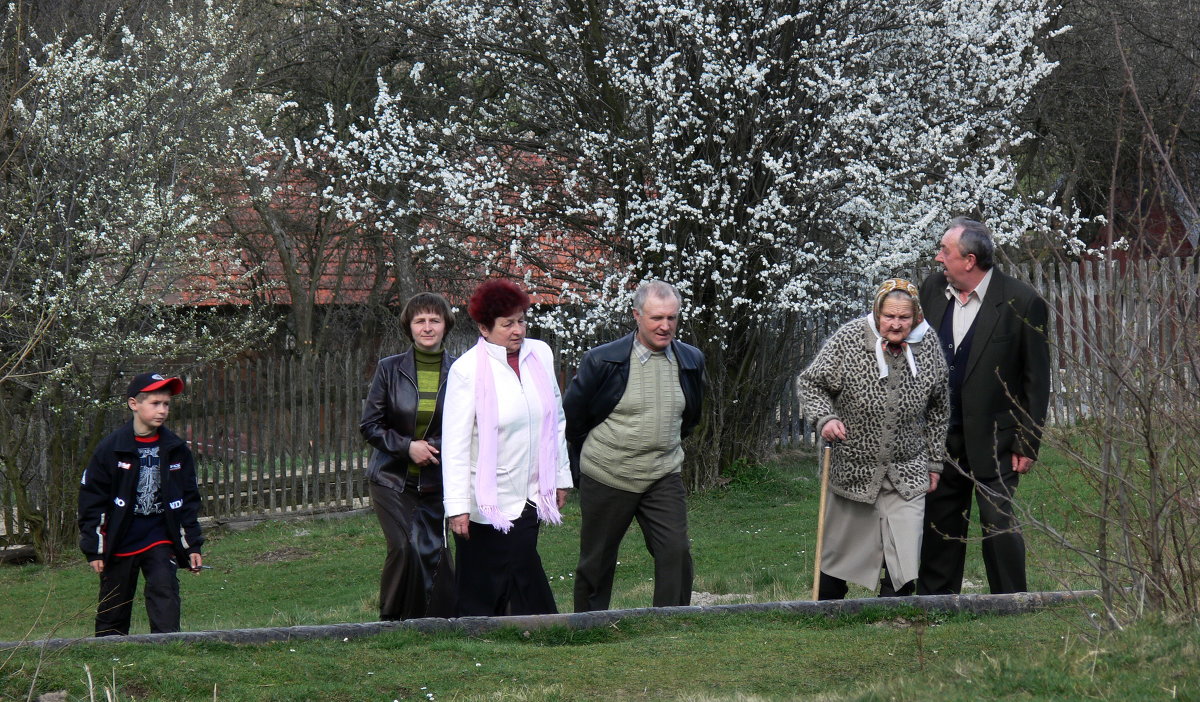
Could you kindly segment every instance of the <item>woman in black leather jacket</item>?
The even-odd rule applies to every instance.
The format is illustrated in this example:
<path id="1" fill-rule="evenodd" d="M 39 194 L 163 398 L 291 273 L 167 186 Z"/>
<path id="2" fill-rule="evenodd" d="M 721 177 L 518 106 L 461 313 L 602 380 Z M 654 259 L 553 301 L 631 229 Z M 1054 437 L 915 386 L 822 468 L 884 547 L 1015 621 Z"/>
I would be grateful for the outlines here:
<path id="1" fill-rule="evenodd" d="M 402 314 L 403 329 L 413 345 L 409 351 L 379 360 L 363 412 L 359 430 L 373 449 L 367 471 L 370 496 L 388 545 L 380 586 L 380 620 L 395 620 L 454 614 L 452 565 L 446 544 L 440 460 L 442 414 L 447 373 L 455 358 L 441 347 L 446 334 L 452 329 L 454 321 L 450 305 L 440 294 L 420 293 L 409 300 Z"/>

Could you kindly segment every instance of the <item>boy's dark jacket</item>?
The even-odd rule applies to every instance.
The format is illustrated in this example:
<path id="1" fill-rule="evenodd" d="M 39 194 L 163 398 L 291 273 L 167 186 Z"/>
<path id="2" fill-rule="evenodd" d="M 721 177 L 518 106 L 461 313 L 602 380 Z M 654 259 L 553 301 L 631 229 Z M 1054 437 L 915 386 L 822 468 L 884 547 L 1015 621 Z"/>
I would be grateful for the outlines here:
<path id="1" fill-rule="evenodd" d="M 139 475 L 137 447 L 132 420 L 104 438 L 97 447 L 83 475 L 79 495 L 78 523 L 80 532 L 80 547 L 88 561 L 101 559 L 108 563 L 116 546 L 120 543 L 131 523 Z M 193 457 L 185 441 L 165 427 L 159 427 L 160 467 L 160 492 L 165 527 L 174 549 L 177 562 L 181 567 L 188 567 L 190 553 L 199 553 L 203 539 L 198 521 L 201 500 L 196 481 Z"/>

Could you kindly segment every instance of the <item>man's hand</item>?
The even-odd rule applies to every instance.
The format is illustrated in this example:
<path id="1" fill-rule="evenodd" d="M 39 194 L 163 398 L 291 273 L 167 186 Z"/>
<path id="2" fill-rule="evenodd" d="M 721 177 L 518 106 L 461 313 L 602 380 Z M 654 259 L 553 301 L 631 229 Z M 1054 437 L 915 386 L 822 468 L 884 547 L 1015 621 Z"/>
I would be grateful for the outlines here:
<path id="1" fill-rule="evenodd" d="M 569 490 L 560 488 L 556 490 L 556 498 L 557 508 L 561 510 L 565 505 L 567 501 Z"/>
<path id="2" fill-rule="evenodd" d="M 439 450 L 424 440 L 415 440 L 410 443 L 408 452 L 410 458 L 416 465 L 421 466 L 430 464 L 435 465 L 439 464 L 437 457 Z"/>
<path id="3" fill-rule="evenodd" d="M 89 561 L 89 565 L 93 571 L 97 574 L 102 574 L 104 569 L 104 561 L 101 559 L 96 559 L 98 560 Z"/>
<path id="4" fill-rule="evenodd" d="M 1025 474 L 1030 470 L 1034 462 L 1034 460 L 1028 457 L 1023 456 L 1014 452 L 1012 455 L 1012 467 L 1013 471 L 1019 474 Z"/>
<path id="5" fill-rule="evenodd" d="M 200 553 L 191 553 L 189 556 L 190 565 L 189 570 L 194 573 L 199 573 L 201 570 L 202 562 L 202 557 Z"/>
<path id="6" fill-rule="evenodd" d="M 929 471 L 929 488 L 927 489 L 927 493 L 932 493 L 936 490 L 940 480 L 940 473 Z"/>
<path id="7" fill-rule="evenodd" d="M 824 439 L 831 442 L 845 440 L 847 435 L 845 426 L 842 421 L 835 419 L 831 419 L 823 426 L 821 434 Z"/>
<path id="8" fill-rule="evenodd" d="M 465 539 L 469 539 L 469 514 L 461 514 L 449 518 L 450 529 L 453 533 Z"/>

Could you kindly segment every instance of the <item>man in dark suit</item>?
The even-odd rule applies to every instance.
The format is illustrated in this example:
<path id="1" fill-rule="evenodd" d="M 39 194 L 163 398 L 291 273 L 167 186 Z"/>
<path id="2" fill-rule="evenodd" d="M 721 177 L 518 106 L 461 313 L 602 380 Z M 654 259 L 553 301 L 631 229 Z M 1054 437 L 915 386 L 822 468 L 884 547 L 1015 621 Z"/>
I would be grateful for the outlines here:
<path id="1" fill-rule="evenodd" d="M 927 497 L 918 594 L 956 594 L 961 592 L 972 492 L 976 497 L 983 534 L 982 551 L 992 594 L 1026 591 L 1025 546 L 1011 500 L 1021 476 L 1029 471 L 1036 459 L 1049 398 L 1049 353 L 1045 332 L 1048 315 L 1047 303 L 1030 287 L 993 267 L 994 241 L 988 228 L 980 222 L 960 217 L 951 221 L 936 258 L 945 270 L 927 277 L 919 291 L 927 319 L 936 329 L 950 369 L 951 417 L 947 445 L 948 462 L 938 488 Z"/>

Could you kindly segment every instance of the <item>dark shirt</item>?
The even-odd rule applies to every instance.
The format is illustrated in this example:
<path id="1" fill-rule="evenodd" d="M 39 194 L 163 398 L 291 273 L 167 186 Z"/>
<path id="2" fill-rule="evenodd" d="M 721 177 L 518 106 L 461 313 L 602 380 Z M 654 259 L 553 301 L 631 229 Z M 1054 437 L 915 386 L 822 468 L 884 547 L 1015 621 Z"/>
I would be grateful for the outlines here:
<path id="1" fill-rule="evenodd" d="M 159 436 L 156 432 L 152 437 L 136 437 L 139 463 L 139 475 L 130 527 L 113 551 L 115 556 L 131 556 L 160 544 L 170 544 L 163 516 L 163 507 L 161 499 L 161 468 L 159 452 L 160 448 Z"/>

